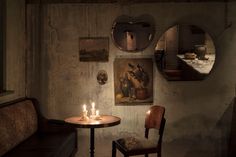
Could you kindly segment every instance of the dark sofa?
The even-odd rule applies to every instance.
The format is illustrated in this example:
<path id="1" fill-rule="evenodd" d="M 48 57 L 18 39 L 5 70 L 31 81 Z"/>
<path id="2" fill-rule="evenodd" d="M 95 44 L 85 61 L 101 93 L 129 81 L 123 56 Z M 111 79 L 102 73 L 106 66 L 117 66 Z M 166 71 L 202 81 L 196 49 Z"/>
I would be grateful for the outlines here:
<path id="1" fill-rule="evenodd" d="M 0 105 L 0 157 L 70 157 L 74 156 L 77 150 L 77 134 L 76 129 L 69 126 L 63 121 L 57 120 L 51 120 L 44 118 L 39 109 L 39 104 L 37 100 L 32 98 L 23 98 L 8 102 Z"/>

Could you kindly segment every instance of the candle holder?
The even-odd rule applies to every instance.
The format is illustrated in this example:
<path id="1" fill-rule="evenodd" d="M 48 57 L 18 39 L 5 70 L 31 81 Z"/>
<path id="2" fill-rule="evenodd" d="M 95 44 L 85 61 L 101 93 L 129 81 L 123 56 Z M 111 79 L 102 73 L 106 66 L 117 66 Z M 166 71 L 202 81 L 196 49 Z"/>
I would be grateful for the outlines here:
<path id="1" fill-rule="evenodd" d="M 87 116 L 82 116 L 81 119 L 83 121 L 88 121 L 89 119 L 89 117 Z"/>
<path id="2" fill-rule="evenodd" d="M 97 116 L 96 115 L 95 120 L 101 120 L 102 119 L 101 116 Z"/>
<path id="3" fill-rule="evenodd" d="M 91 108 L 91 115 L 92 117 L 95 116 L 95 108 Z"/>
<path id="4" fill-rule="evenodd" d="M 96 110 L 95 120 L 96 119 L 97 120 L 101 120 L 101 117 L 99 113 L 99 110 Z"/>
<path id="5" fill-rule="evenodd" d="M 89 111 L 85 110 L 84 110 L 82 114 L 82 120 L 87 120 L 85 121 L 89 120 L 89 116 L 88 118 L 87 113 Z"/>
<path id="6" fill-rule="evenodd" d="M 88 117 L 88 112 L 86 104 L 83 105 L 83 110 L 81 118 L 81 120 L 86 121 L 90 119 L 93 120 L 100 120 L 101 118 L 101 116 L 99 114 L 99 110 L 96 110 L 95 107 L 95 103 L 94 102 L 90 105 L 93 107 L 89 110 L 91 111 L 91 115 L 89 116 Z"/>
<path id="7" fill-rule="evenodd" d="M 94 115 L 90 115 L 90 119 L 94 120 L 95 118 L 96 120 L 96 116 Z"/>
<path id="8" fill-rule="evenodd" d="M 83 120 L 87 120 L 85 121 L 89 120 L 89 116 L 88 118 L 87 113 L 88 113 L 86 104 L 83 105 L 82 119 Z"/>

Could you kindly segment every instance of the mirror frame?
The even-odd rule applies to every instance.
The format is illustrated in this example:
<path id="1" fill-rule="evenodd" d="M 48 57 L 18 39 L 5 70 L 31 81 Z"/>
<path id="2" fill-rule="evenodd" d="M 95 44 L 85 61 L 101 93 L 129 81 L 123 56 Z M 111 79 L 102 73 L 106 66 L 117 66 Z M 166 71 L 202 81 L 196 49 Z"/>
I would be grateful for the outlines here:
<path id="1" fill-rule="evenodd" d="M 136 53 L 144 50 L 148 47 L 150 46 L 154 39 L 156 31 L 155 28 L 155 22 L 154 18 L 150 15 L 146 14 L 141 14 L 143 15 L 133 17 L 128 15 L 127 15 L 124 14 L 119 16 L 113 21 L 111 31 L 111 36 L 113 44 L 120 50 L 125 52 L 129 52 Z M 145 47 L 138 49 L 133 50 L 129 50 L 125 49 L 119 45 L 116 41 L 114 37 L 114 32 L 115 26 L 117 22 L 118 21 L 120 21 L 129 24 L 133 25 L 133 21 L 135 21 L 135 23 L 139 23 L 144 22 L 150 25 L 151 27 L 151 31 L 152 33 L 151 38 Z"/>
<path id="2" fill-rule="evenodd" d="M 169 81 L 198 81 L 206 79 L 209 76 L 213 69 L 216 61 L 217 53 L 215 42 L 211 34 L 203 28 L 200 26 L 196 24 L 182 23 L 174 23 L 176 24 L 172 25 L 165 30 L 158 39 L 155 46 L 154 59 L 155 57 L 156 66 L 158 70 L 165 79 Z M 194 26 L 198 28 L 202 31 L 209 36 L 212 42 L 214 50 L 214 63 L 213 61 L 212 66 L 208 73 L 198 77 L 189 79 L 190 78 L 175 79 L 174 77 L 179 75 L 179 72 L 177 71 L 172 71 L 174 72 L 170 75 L 173 75 L 173 78 L 169 77 L 169 78 L 165 75 L 164 71 L 160 69 L 160 62 L 164 54 L 162 55 L 157 55 L 165 52 L 158 51 L 161 53 L 157 53 L 158 50 L 156 48 L 157 45 L 160 40 L 165 33 L 172 28 L 179 25 L 192 26 Z M 198 59 L 201 60 L 208 60 L 208 58 L 202 59 Z M 198 58 L 199 56 L 197 55 L 194 57 Z M 205 58 L 205 53 L 204 56 Z M 197 46 L 196 44 L 195 46 Z M 166 53 L 168 53 L 167 51 Z M 184 52 L 183 54 L 185 54 Z"/>

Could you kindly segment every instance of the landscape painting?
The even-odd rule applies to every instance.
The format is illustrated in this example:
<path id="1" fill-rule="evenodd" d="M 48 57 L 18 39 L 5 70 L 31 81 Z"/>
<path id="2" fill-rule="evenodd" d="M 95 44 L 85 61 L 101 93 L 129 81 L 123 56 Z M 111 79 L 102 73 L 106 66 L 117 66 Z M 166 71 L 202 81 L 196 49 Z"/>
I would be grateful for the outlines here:
<path id="1" fill-rule="evenodd" d="M 79 55 L 80 61 L 85 62 L 95 61 L 100 62 L 107 62 L 109 58 L 109 38 L 107 37 L 83 37 L 79 39 Z"/>

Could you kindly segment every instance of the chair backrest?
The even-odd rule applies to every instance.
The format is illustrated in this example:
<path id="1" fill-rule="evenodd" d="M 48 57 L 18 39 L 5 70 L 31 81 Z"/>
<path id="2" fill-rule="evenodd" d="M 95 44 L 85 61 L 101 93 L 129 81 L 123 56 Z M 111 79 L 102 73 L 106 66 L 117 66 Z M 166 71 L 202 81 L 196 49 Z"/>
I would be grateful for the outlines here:
<path id="1" fill-rule="evenodd" d="M 161 128 L 161 124 L 163 121 L 165 110 L 165 108 L 164 107 L 155 105 L 155 106 L 150 107 L 150 110 L 146 113 L 145 124 L 145 128 L 149 128 L 148 129 L 152 128 L 159 129 Z"/>
<path id="2" fill-rule="evenodd" d="M 166 121 L 164 117 L 165 112 L 165 108 L 164 107 L 155 105 L 155 106 L 150 107 L 149 111 L 146 113 L 145 124 L 145 137 L 148 138 L 149 133 L 149 129 L 154 128 L 154 129 L 158 129 L 159 131 L 158 146 L 161 147 L 162 139 L 164 130 L 165 122 Z"/>

